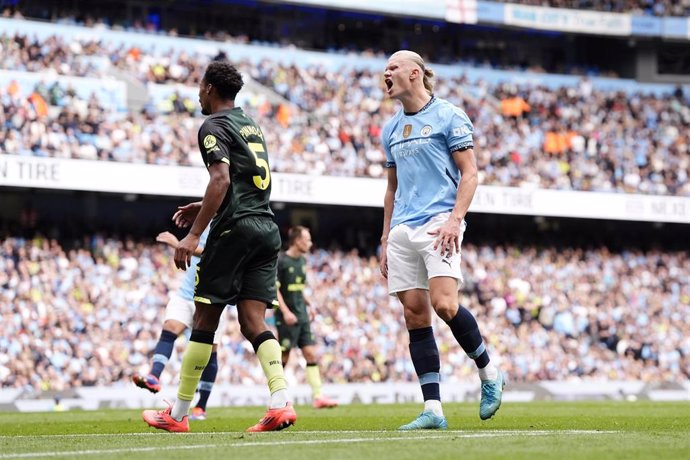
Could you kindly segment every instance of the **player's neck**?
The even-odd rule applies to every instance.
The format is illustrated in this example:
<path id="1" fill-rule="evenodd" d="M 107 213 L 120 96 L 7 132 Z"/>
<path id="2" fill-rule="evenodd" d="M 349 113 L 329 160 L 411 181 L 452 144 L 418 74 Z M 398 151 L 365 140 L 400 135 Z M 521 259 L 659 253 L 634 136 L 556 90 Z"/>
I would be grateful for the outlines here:
<path id="1" fill-rule="evenodd" d="M 302 256 L 303 254 L 298 249 L 293 247 L 289 247 L 286 251 L 286 254 L 291 257 L 294 258 L 298 258 Z"/>
<path id="2" fill-rule="evenodd" d="M 222 111 L 227 110 L 233 109 L 235 106 L 234 100 L 216 100 L 211 103 L 211 113 L 214 113 Z"/>
<path id="3" fill-rule="evenodd" d="M 431 100 L 432 96 L 425 91 L 422 93 L 418 93 L 410 94 L 404 97 L 400 98 L 400 100 L 403 106 L 403 109 L 406 114 L 415 114 L 421 110 Z"/>

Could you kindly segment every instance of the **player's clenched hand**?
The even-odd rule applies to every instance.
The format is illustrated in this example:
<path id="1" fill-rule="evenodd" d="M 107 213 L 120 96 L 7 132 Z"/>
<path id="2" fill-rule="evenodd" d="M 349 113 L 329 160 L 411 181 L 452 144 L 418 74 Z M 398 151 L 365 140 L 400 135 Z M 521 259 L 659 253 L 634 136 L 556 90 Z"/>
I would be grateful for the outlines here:
<path id="1" fill-rule="evenodd" d="M 440 252 L 441 256 L 452 256 L 455 252 L 460 253 L 460 243 L 459 239 L 460 231 L 460 220 L 450 217 L 449 219 L 437 229 L 429 232 L 428 234 L 436 237 L 433 248 L 436 250 L 440 248 Z"/>
<path id="2" fill-rule="evenodd" d="M 189 234 L 180 241 L 175 251 L 174 259 L 176 267 L 182 270 L 186 270 L 191 264 L 191 258 L 199 243 L 199 237 L 195 235 Z"/>
<path id="3" fill-rule="evenodd" d="M 194 221 L 201 207 L 202 202 L 198 201 L 183 206 L 179 206 L 172 219 L 177 226 L 181 228 L 185 228 L 190 226 Z"/>

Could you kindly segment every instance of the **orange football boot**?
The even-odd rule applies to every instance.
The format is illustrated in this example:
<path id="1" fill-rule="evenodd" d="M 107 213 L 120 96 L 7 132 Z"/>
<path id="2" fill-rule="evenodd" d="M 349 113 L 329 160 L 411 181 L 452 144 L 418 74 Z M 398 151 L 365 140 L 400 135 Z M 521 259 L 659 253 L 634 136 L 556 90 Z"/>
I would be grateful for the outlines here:
<path id="1" fill-rule="evenodd" d="M 248 432 L 254 432 L 277 431 L 284 429 L 292 425 L 296 422 L 297 415 L 294 409 L 289 402 L 285 407 L 282 408 L 268 409 L 264 417 L 255 425 L 245 430 Z"/>
<path id="2" fill-rule="evenodd" d="M 184 416 L 181 421 L 176 421 L 171 415 L 172 405 L 169 401 L 165 401 L 168 406 L 166 409 L 158 411 L 154 410 L 144 410 L 142 413 L 143 420 L 150 426 L 159 429 L 165 430 L 171 432 L 189 432 L 189 425 L 188 416 Z"/>

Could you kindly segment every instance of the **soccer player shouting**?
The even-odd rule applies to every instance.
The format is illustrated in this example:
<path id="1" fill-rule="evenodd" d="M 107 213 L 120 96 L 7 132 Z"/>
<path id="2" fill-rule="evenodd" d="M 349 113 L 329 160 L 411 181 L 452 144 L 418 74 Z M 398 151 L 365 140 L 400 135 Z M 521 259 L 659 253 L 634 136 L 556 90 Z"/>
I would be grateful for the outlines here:
<path id="1" fill-rule="evenodd" d="M 397 296 L 403 305 L 405 322 L 410 336 L 410 353 L 421 387 L 425 403 L 423 412 L 413 421 L 398 428 L 402 430 L 427 429 L 446 429 L 448 425 L 442 410 L 439 385 L 440 379 L 440 359 L 432 327 L 432 310 L 446 322 L 460 345 L 478 367 L 481 384 L 480 418 L 484 420 L 493 416 L 500 406 L 504 382 L 502 374 L 491 362 L 474 316 L 458 303 L 458 287 L 462 280 L 460 248 L 466 224 L 464 219 L 477 186 L 477 170 L 472 138 L 473 126 L 464 111 L 433 95 L 432 72 L 417 53 L 399 50 L 390 57 L 383 75 L 388 96 L 401 102 L 403 107 L 387 123 L 382 132 L 382 140 L 387 156 L 388 179 L 384 202 L 384 222 L 382 236 L 381 272 L 388 280 L 389 294 Z"/>
<path id="2" fill-rule="evenodd" d="M 234 101 L 243 84 L 241 75 L 235 67 L 221 60 L 210 63 L 199 85 L 199 97 L 203 115 L 209 115 L 199 130 L 199 146 L 203 160 L 211 176 L 203 200 L 180 207 L 173 217 L 175 224 L 184 228 L 191 226 L 188 235 L 179 243 L 174 256 L 177 268 L 185 269 L 189 266 L 203 230 L 212 221 L 209 236 L 197 269 L 194 323 L 189 343 L 183 358 L 177 401 L 163 411 L 144 410 L 143 418 L 151 426 L 169 431 L 189 431 L 187 413 L 201 375 L 210 357 L 214 334 L 225 305 L 236 303 L 241 332 L 252 344 L 267 378 L 271 395 L 268 413 L 247 432 L 280 430 L 295 423 L 296 413 L 289 402 L 283 370 L 280 345 L 265 323 L 266 306 L 276 302 L 276 282 L 277 260 L 281 245 L 280 234 L 269 205 L 271 178 L 264 135 L 261 129 Z"/>

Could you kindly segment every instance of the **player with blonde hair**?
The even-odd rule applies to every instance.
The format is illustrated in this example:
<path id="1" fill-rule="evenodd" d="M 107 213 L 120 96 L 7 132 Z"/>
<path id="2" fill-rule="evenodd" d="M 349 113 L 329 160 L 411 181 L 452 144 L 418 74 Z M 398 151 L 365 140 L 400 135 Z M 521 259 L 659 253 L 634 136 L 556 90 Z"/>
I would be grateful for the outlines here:
<path id="1" fill-rule="evenodd" d="M 382 132 L 382 141 L 387 157 L 388 178 L 384 201 L 384 222 L 382 236 L 381 272 L 388 280 L 389 294 L 397 296 L 403 305 L 405 322 L 410 336 L 410 353 L 421 387 L 425 403 L 423 412 L 413 421 L 400 427 L 401 430 L 428 429 L 446 429 L 448 425 L 441 406 L 440 387 L 440 358 L 432 326 L 432 312 L 447 323 L 460 346 L 477 365 L 481 384 L 480 419 L 489 419 L 500 407 L 504 382 L 502 374 L 491 361 L 474 316 L 465 308 L 459 305 L 458 290 L 462 281 L 460 248 L 466 226 L 465 217 L 476 189 L 478 180 L 473 138 L 473 126 L 464 111 L 433 94 L 432 72 L 417 53 L 404 50 L 393 54 L 389 59 L 383 75 L 388 96 L 401 102 L 402 108 L 387 123 Z"/>

